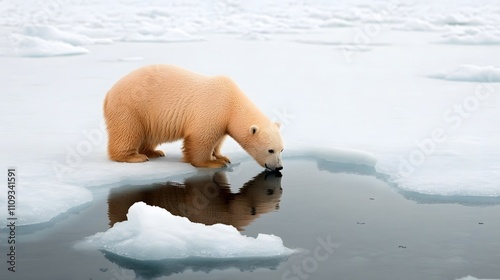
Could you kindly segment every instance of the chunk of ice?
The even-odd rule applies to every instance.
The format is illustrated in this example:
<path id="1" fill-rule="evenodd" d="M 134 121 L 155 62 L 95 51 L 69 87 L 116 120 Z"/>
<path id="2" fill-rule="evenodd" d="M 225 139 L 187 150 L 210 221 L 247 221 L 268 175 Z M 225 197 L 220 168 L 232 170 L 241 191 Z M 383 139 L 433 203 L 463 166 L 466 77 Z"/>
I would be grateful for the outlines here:
<path id="1" fill-rule="evenodd" d="M 191 222 L 186 218 L 173 215 L 163 208 L 148 205 L 143 202 L 138 202 L 131 206 L 127 215 L 128 220 L 116 224 L 108 230 L 88 237 L 76 246 L 80 248 L 95 248 L 121 256 L 139 260 L 157 260 L 176 259 L 192 257 L 211 258 L 240 258 L 279 257 L 288 256 L 296 251 L 285 247 L 280 237 L 266 234 L 260 234 L 255 238 L 242 235 L 232 226 L 217 224 L 209 226 L 203 224 Z"/>

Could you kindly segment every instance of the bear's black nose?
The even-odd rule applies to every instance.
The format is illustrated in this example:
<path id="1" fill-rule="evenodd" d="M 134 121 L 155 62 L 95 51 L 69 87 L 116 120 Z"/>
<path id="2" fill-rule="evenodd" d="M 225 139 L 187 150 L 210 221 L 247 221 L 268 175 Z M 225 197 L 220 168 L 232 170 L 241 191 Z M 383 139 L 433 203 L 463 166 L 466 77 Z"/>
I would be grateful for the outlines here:
<path id="1" fill-rule="evenodd" d="M 275 171 L 279 171 L 283 169 L 283 167 L 276 167 Z"/>

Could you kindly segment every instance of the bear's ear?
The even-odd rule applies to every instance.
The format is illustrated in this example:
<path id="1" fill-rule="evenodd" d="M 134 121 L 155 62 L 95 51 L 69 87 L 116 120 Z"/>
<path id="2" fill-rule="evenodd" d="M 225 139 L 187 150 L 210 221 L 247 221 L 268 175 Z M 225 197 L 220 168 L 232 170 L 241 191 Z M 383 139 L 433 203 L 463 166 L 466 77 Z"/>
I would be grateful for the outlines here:
<path id="1" fill-rule="evenodd" d="M 250 134 L 254 135 L 255 134 L 259 131 L 259 127 L 256 125 L 252 125 L 249 130 Z"/>
<path id="2" fill-rule="evenodd" d="M 277 122 L 274 122 L 277 127 L 280 128 L 281 127 L 281 123 Z"/>

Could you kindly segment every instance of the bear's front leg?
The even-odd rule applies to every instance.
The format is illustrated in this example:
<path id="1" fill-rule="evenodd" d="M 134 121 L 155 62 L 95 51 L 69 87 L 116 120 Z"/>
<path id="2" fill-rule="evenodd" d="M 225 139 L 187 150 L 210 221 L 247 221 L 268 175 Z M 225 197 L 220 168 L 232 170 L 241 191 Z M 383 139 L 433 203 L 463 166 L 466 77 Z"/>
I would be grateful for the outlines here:
<path id="1" fill-rule="evenodd" d="M 212 156 L 216 159 L 219 159 L 224 161 L 229 164 L 231 162 L 229 158 L 221 154 L 220 151 L 222 145 L 224 140 L 225 140 L 226 135 L 224 135 L 218 140 L 214 148 Z"/>
<path id="2" fill-rule="evenodd" d="M 183 155 L 184 153 L 183 161 L 191 164 L 196 167 L 217 168 L 227 167 L 227 163 L 225 160 L 217 158 L 213 160 L 213 154 L 215 146 L 220 138 L 221 137 L 198 137 L 195 135 L 190 135 L 184 138 Z"/>

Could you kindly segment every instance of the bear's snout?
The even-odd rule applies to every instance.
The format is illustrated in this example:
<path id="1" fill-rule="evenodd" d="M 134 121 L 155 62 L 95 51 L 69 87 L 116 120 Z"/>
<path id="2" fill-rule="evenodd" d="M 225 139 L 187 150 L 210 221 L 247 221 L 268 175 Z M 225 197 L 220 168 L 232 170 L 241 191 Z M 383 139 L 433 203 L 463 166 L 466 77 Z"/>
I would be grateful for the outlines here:
<path id="1" fill-rule="evenodd" d="M 266 169 L 269 169 L 267 170 L 278 172 L 283 169 L 283 166 L 282 165 L 278 165 L 274 167 L 269 165 L 266 162 L 265 165 L 264 165 Z"/>

